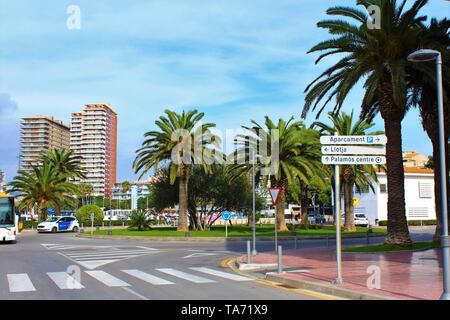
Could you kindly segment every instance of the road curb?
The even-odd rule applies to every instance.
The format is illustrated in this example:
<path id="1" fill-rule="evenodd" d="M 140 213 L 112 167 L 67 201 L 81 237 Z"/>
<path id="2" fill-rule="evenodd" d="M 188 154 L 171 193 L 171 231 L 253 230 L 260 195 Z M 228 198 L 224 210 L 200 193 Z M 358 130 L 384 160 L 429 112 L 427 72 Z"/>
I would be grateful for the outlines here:
<path id="1" fill-rule="evenodd" d="M 119 240 L 128 240 L 151 241 L 161 241 L 202 242 L 217 242 L 238 241 L 242 241 L 251 240 L 251 237 L 231 237 L 227 238 L 223 237 L 170 237 L 136 236 L 121 236 L 93 235 L 82 233 L 77 235 L 77 237 L 96 239 Z M 324 236 L 286 236 L 282 237 L 278 237 L 278 241 L 291 240 L 295 240 L 296 237 L 298 241 L 299 240 L 334 240 L 336 237 Z M 257 237 L 257 241 L 274 241 L 274 237 Z M 349 235 L 342 238 L 354 238 L 352 239 L 366 238 L 366 235 Z M 369 237 L 371 238 L 378 237 L 385 237 L 385 234 L 374 234 Z"/>
<path id="2" fill-rule="evenodd" d="M 272 274 L 267 274 L 265 278 L 267 280 L 280 283 L 291 286 L 296 288 L 309 290 L 326 294 L 343 298 L 354 300 L 396 300 L 396 299 L 380 295 L 366 293 L 352 290 L 332 285 L 319 284 L 317 283 L 289 278 L 280 275 Z"/>

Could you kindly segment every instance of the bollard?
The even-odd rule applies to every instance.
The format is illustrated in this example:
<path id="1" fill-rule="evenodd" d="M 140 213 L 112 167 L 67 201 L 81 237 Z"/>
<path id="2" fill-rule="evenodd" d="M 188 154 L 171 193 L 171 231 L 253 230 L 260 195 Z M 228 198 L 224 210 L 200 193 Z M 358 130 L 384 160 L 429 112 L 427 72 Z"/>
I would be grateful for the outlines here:
<path id="1" fill-rule="evenodd" d="M 247 240 L 247 264 L 251 264 L 252 263 L 251 250 L 251 244 L 250 240 Z"/>
<path id="2" fill-rule="evenodd" d="M 282 258 L 282 246 L 280 245 L 279 244 L 277 252 L 278 254 L 278 274 L 279 274 L 283 273 Z"/>

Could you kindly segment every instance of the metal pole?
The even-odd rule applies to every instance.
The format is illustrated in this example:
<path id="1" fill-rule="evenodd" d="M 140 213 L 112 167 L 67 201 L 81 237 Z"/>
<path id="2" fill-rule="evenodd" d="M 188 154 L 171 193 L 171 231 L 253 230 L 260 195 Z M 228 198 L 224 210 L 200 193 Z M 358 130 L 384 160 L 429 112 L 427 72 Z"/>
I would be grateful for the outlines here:
<path id="1" fill-rule="evenodd" d="M 335 284 L 339 285 L 343 283 L 342 274 L 341 248 L 341 229 L 340 206 L 340 180 L 339 165 L 335 165 L 335 187 L 334 194 L 335 198 L 334 202 L 335 206 L 335 214 L 336 236 L 336 268 L 337 276 L 335 282 Z"/>
<path id="2" fill-rule="evenodd" d="M 227 239 L 228 236 L 227 225 L 228 225 L 227 221 L 225 221 L 226 237 Z"/>
<path id="3" fill-rule="evenodd" d="M 437 83 L 438 105 L 439 134 L 440 146 L 441 193 L 442 195 L 442 239 L 441 241 L 442 245 L 443 267 L 443 287 L 444 291 L 441 297 L 441 300 L 450 300 L 450 276 L 449 272 L 450 264 L 450 245 L 448 229 L 448 197 L 447 192 L 448 176 L 448 172 L 446 168 L 446 147 L 447 141 L 445 141 L 445 131 L 443 99 L 442 82 L 442 57 L 440 53 L 436 58 L 437 74 Z"/>
<path id="4" fill-rule="evenodd" d="M 278 249 L 278 241 L 277 236 L 278 238 L 277 231 L 277 209 L 275 204 L 275 251 L 279 250 Z"/>
<path id="5" fill-rule="evenodd" d="M 252 163 L 253 161 L 252 170 L 252 187 L 253 193 L 252 191 L 253 201 L 253 219 L 252 228 L 253 248 L 252 253 L 253 255 L 257 255 L 256 246 L 256 221 L 255 202 L 255 197 L 256 199 L 255 192 L 255 151 L 253 148 L 252 157 Z"/>
<path id="6" fill-rule="evenodd" d="M 247 240 L 247 264 L 251 264 L 252 262 L 251 247 L 251 245 L 250 240 Z"/>
<path id="7" fill-rule="evenodd" d="M 282 246 L 280 246 L 282 245 L 278 246 L 278 274 L 281 274 L 283 272 L 282 259 Z"/>
<path id="8" fill-rule="evenodd" d="M 110 199 L 110 204 L 109 219 L 110 221 L 108 233 L 109 236 L 112 236 L 112 194 L 111 192 Z"/>

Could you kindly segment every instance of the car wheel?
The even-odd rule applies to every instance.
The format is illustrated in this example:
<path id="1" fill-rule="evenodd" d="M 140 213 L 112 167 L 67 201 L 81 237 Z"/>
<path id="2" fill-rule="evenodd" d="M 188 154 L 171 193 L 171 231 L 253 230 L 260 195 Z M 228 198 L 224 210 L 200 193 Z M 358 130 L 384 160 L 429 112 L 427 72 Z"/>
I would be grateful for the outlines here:
<path id="1" fill-rule="evenodd" d="M 74 226 L 76 227 L 73 227 L 72 231 L 76 233 L 77 231 L 78 233 L 78 227 Z"/>
<path id="2" fill-rule="evenodd" d="M 57 228 L 55 226 L 54 228 L 53 226 L 52 233 L 56 233 L 57 232 Z"/>

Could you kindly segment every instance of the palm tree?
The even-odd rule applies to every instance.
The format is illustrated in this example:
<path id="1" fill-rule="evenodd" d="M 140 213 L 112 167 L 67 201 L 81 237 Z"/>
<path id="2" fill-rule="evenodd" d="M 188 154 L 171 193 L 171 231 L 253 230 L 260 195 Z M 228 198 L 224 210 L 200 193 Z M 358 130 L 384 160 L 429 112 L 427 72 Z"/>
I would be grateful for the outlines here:
<path id="1" fill-rule="evenodd" d="M 440 185 L 441 185 L 440 176 L 441 172 L 440 167 L 440 146 L 438 125 L 438 109 L 437 105 L 435 63 L 423 63 L 415 65 L 408 70 L 408 75 L 409 101 L 412 106 L 418 106 L 420 113 L 423 127 L 432 142 L 433 150 L 433 162 L 435 189 L 435 202 L 437 225 L 434 239 L 439 240 L 442 233 L 442 209 L 441 205 L 442 197 Z M 440 21 L 433 18 L 428 26 L 423 26 L 424 39 L 422 47 L 441 51 L 443 60 L 443 85 L 444 103 L 446 122 L 445 138 L 447 142 L 450 137 L 450 107 L 449 103 L 450 99 L 449 95 L 450 89 L 450 38 L 449 34 L 450 20 L 444 19 Z M 450 162 L 450 158 L 447 158 L 447 168 L 449 168 Z"/>
<path id="2" fill-rule="evenodd" d="M 126 197 L 128 191 L 131 189 L 131 185 L 130 182 L 126 181 L 124 181 L 124 183 L 123 181 L 121 185 L 122 189 L 122 190 Z"/>
<path id="3" fill-rule="evenodd" d="M 78 178 L 82 179 L 86 178 L 85 173 L 81 165 L 81 156 L 74 155 L 73 150 L 61 149 L 50 149 L 40 157 L 40 162 L 46 162 L 53 166 L 56 170 L 63 178 L 65 180 L 74 178 Z"/>
<path id="4" fill-rule="evenodd" d="M 320 152 L 319 135 L 317 131 L 310 129 L 306 129 L 304 123 L 296 120 L 292 117 L 287 121 L 280 119 L 275 124 L 270 118 L 265 116 L 265 128 L 252 119 L 253 127 L 241 126 L 245 129 L 249 131 L 249 135 L 245 135 L 241 134 L 236 137 L 236 144 L 240 148 L 233 153 L 233 158 L 237 160 L 237 163 L 230 165 L 229 170 L 235 177 L 247 174 L 252 170 L 251 154 L 255 152 L 255 166 L 260 177 L 263 176 L 263 185 L 267 185 L 270 180 L 270 187 L 278 187 L 282 188 L 276 207 L 277 224 L 277 228 L 279 232 L 288 231 L 285 221 L 284 206 L 286 196 L 285 192 L 289 184 L 295 183 L 296 179 L 303 181 L 309 181 L 312 176 L 316 175 L 320 176 Z M 278 161 L 270 161 L 269 159 L 273 156 L 272 152 L 277 152 L 274 150 L 262 150 L 261 145 L 266 143 L 267 146 L 272 146 L 277 142 L 274 138 L 278 135 Z M 276 135 L 272 135 L 275 131 Z"/>
<path id="5" fill-rule="evenodd" d="M 78 178 L 82 179 L 86 178 L 85 173 L 81 165 L 81 157 L 74 155 L 72 150 L 62 149 L 50 149 L 40 157 L 40 163 L 47 163 L 55 168 L 55 169 L 61 177 L 61 181 L 65 182 L 69 180 L 74 178 Z M 60 205 L 56 205 L 55 211 L 58 215 L 61 209 Z"/>
<path id="6" fill-rule="evenodd" d="M 178 176 L 179 192 L 179 214 L 178 231 L 188 231 L 187 219 L 188 201 L 188 184 L 192 169 L 193 164 L 200 164 L 205 172 L 210 172 L 210 165 L 216 160 L 222 161 L 222 154 L 212 147 L 217 146 L 221 143 L 220 138 L 213 134 L 210 130 L 216 124 L 208 123 L 201 124 L 200 122 L 204 116 L 204 113 L 200 113 L 196 110 L 185 112 L 178 114 L 169 110 L 165 110 L 166 116 L 161 116 L 155 123 L 159 129 L 158 131 L 153 130 L 144 134 L 145 139 L 141 148 L 136 151 L 136 157 L 133 166 L 136 173 L 141 171 L 141 177 L 153 167 L 156 172 L 161 162 L 169 162 L 169 169 L 170 183 L 173 184 Z"/>
<path id="7" fill-rule="evenodd" d="M 341 179 L 344 193 L 345 231 L 352 232 L 357 230 L 354 224 L 354 209 L 353 204 L 354 190 L 355 184 L 358 189 L 373 188 L 372 184 L 369 177 L 375 182 L 377 182 L 377 178 L 376 171 L 372 165 L 343 165 L 341 168 Z M 349 114 L 342 112 L 339 114 L 329 113 L 329 118 L 332 124 L 332 127 L 326 124 L 318 121 L 314 122 L 312 126 L 319 129 L 320 132 L 330 135 L 336 134 L 346 136 L 359 135 L 375 135 L 382 134 L 382 132 L 374 132 L 368 133 L 367 130 L 371 129 L 374 125 L 374 123 L 368 120 L 359 118 L 355 123 L 353 120 L 353 112 Z"/>
<path id="8" fill-rule="evenodd" d="M 39 166 L 33 166 L 31 172 L 23 171 L 19 171 L 17 176 L 10 183 L 11 191 L 17 191 L 22 198 L 20 204 L 20 209 L 34 207 L 39 211 L 39 220 L 40 222 L 47 219 L 48 209 L 50 205 L 60 205 L 71 198 L 79 192 L 78 188 L 75 184 L 62 180 L 60 173 L 50 164 L 46 162 Z"/>
<path id="9" fill-rule="evenodd" d="M 341 108 L 349 92 L 359 81 L 364 80 L 365 93 L 361 107 L 363 116 L 380 112 L 385 124 L 385 131 L 388 138 L 387 149 L 387 178 L 390 191 L 388 195 L 388 233 L 385 241 L 389 244 L 404 246 L 411 245 L 405 210 L 404 176 L 402 154 L 401 123 L 407 111 L 406 94 L 407 90 L 406 77 L 407 56 L 420 47 L 420 25 L 426 20 L 426 16 L 419 16 L 420 11 L 429 2 L 425 0 L 416 0 L 410 8 L 406 8 L 407 0 L 358 0 L 357 4 L 367 8 L 373 4 L 380 8 L 380 28 L 369 28 L 367 10 L 347 7 L 335 7 L 327 10 L 327 14 L 334 15 L 353 20 L 355 25 L 341 19 L 320 21 L 318 27 L 327 29 L 335 38 L 319 43 L 308 52 L 322 52 L 316 63 L 328 56 L 343 53 L 344 57 L 314 80 L 306 89 L 307 93 L 303 114 L 304 117 L 308 111 L 313 110 L 328 96 L 320 108 L 318 116 L 332 99 L 336 100 L 334 107 L 335 113 Z"/>
<path id="10" fill-rule="evenodd" d="M 88 198 L 91 196 L 94 190 L 92 185 L 91 184 L 81 183 L 77 185 L 79 192 L 82 196 L 82 205 L 90 204 L 89 203 Z"/>

